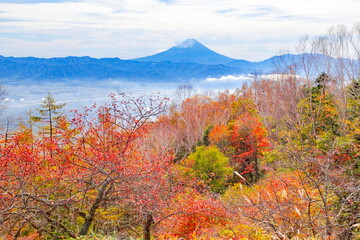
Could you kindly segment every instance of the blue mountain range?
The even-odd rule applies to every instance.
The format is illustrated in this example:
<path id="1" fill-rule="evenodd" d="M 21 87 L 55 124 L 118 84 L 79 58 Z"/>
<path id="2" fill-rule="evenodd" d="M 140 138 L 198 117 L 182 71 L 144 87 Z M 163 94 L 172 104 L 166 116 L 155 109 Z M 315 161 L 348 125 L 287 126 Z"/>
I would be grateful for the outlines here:
<path id="1" fill-rule="evenodd" d="M 92 81 L 97 80 L 114 79 L 138 81 L 185 81 L 210 78 L 215 78 L 227 75 L 244 74 L 248 74 L 258 72 L 269 73 L 274 69 L 273 62 L 284 56 L 276 56 L 260 62 L 252 62 L 244 60 L 238 60 L 216 53 L 194 39 L 188 39 L 169 49 L 151 56 L 128 60 L 113 58 L 69 57 L 62 58 L 8 57 L 0 56 L 0 79 L 9 83 L 15 83 L 21 81 L 53 81 L 76 80 Z M 294 60 L 300 55 L 291 55 Z"/>

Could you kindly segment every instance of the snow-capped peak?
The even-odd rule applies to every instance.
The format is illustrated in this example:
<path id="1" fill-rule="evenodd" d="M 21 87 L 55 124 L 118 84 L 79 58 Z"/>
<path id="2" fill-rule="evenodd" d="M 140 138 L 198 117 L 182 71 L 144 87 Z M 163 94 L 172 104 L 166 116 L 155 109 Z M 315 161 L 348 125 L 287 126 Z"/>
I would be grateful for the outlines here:
<path id="1" fill-rule="evenodd" d="M 198 43 L 195 39 L 188 39 L 176 45 L 175 47 L 180 48 L 190 48 L 194 46 L 194 45 Z"/>

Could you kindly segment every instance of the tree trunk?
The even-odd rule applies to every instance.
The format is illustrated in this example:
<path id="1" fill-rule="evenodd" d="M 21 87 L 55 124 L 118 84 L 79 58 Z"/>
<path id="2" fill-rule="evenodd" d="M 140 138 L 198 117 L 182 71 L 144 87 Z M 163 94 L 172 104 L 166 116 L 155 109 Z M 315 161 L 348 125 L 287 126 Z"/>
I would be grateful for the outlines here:
<path id="1" fill-rule="evenodd" d="M 150 212 L 147 212 L 144 217 L 143 234 L 143 240 L 151 240 L 151 228 L 154 222 L 152 215 Z"/>
<path id="2" fill-rule="evenodd" d="M 102 203 L 104 199 L 105 198 L 112 187 L 112 184 L 109 188 L 108 185 L 110 184 L 110 180 L 106 180 L 103 184 L 103 185 L 99 192 L 97 197 L 90 210 L 88 215 L 83 217 L 85 221 L 79 233 L 81 235 L 86 235 L 90 227 L 94 220 L 96 211 Z"/>

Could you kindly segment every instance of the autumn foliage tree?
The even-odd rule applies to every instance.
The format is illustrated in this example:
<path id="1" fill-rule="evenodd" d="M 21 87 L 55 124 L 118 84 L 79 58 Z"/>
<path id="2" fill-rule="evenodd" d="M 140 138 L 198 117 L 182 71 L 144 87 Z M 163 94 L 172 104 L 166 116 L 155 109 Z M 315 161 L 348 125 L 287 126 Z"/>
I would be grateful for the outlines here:
<path id="1" fill-rule="evenodd" d="M 243 114 L 236 119 L 231 127 L 232 129 L 230 136 L 230 146 L 232 146 L 234 150 L 232 157 L 232 166 L 242 175 L 246 176 L 249 182 L 255 182 L 259 179 L 261 174 L 260 167 L 260 157 L 267 151 L 269 146 L 269 142 L 266 136 L 266 131 L 262 124 L 257 117 L 252 116 L 248 114 Z"/>
<path id="2" fill-rule="evenodd" d="M 75 112 L 74 117 L 69 120 L 63 119 L 56 130 L 57 137 L 47 147 L 52 149 L 54 156 L 44 156 L 40 146 L 48 143 L 40 137 L 33 144 L 22 131 L 16 134 L 6 146 L 1 148 L 1 154 L 3 167 L 1 171 L 1 200 L 4 204 L 1 213 L 2 234 L 17 237 L 29 231 L 40 235 L 55 238 L 63 236 L 74 237 L 87 234 L 91 228 L 97 228 L 105 234 L 116 229 L 121 232 L 137 226 L 144 232 L 139 234 L 137 227 L 131 231 L 150 239 L 150 231 L 165 204 L 178 189 L 175 185 L 170 182 L 168 172 L 173 161 L 172 154 L 160 155 L 142 151 L 137 145 L 142 137 L 147 134 L 147 123 L 155 116 L 166 110 L 166 100 L 156 96 L 146 99 L 142 97 L 133 97 L 122 94 L 118 95 L 113 94 L 110 105 L 87 109 L 83 112 Z M 112 219 L 108 224 L 104 224 L 97 219 L 104 221 Z M 32 143 L 36 148 L 31 148 Z"/>
<path id="3" fill-rule="evenodd" d="M 226 229 L 227 225 L 229 222 L 229 215 L 225 207 L 220 200 L 208 195 L 199 193 L 188 188 L 186 191 L 178 195 L 173 198 L 173 203 L 169 209 L 166 209 L 171 212 L 177 212 L 177 214 L 171 216 L 164 221 L 162 226 L 159 230 L 159 237 L 165 239 L 183 238 L 188 239 L 205 239 L 210 238 L 219 239 L 223 237 L 221 234 L 222 230 Z"/>
<path id="4" fill-rule="evenodd" d="M 231 105 L 235 98 L 235 96 L 227 93 L 221 93 L 214 99 L 207 96 L 200 95 L 196 95 L 183 101 L 179 106 L 173 107 L 170 110 L 169 114 L 161 117 L 157 123 L 155 123 L 154 130 L 151 134 L 151 142 L 155 148 L 159 148 L 163 147 L 173 150 L 176 156 L 176 161 L 179 161 L 187 157 L 187 155 L 194 151 L 196 146 L 203 141 L 204 133 L 208 127 L 220 124 L 226 124 L 231 114 Z"/>
<path id="5" fill-rule="evenodd" d="M 230 208 L 237 209 L 239 218 L 246 217 L 248 220 L 249 225 L 263 229 L 278 239 L 290 239 L 296 237 L 301 239 L 308 237 L 319 237 L 325 223 L 324 219 L 318 217 L 322 210 L 322 202 L 321 197 L 316 189 L 306 178 L 301 172 L 294 172 L 284 173 L 277 175 L 272 175 L 252 186 L 248 186 L 239 184 L 228 190 L 223 199 L 228 203 Z"/>

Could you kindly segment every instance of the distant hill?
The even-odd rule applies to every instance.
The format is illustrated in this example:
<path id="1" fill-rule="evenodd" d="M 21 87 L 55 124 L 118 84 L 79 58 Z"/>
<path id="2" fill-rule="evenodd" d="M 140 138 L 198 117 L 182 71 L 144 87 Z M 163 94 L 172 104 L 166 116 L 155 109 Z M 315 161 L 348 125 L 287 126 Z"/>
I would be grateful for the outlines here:
<path id="1" fill-rule="evenodd" d="M 194 63 L 174 63 L 169 61 L 165 62 L 142 62 L 127 60 L 122 60 L 118 58 L 106 58 L 98 59 L 87 57 L 48 58 L 50 59 L 40 58 L 24 58 L 0 57 L 0 79 L 4 79 L 8 82 L 15 82 L 23 80 L 42 81 L 72 80 L 76 79 L 90 81 L 94 80 L 115 79 L 146 81 L 187 81 L 190 79 L 204 79 L 208 77 L 218 77 L 223 75 L 239 73 L 239 69 L 223 65 L 209 65 Z"/>
<path id="2" fill-rule="evenodd" d="M 131 59 L 135 61 L 148 62 L 153 62 L 170 61 L 176 63 L 192 62 L 197 63 L 209 65 L 220 64 L 225 64 L 235 60 L 226 56 L 217 53 L 211 50 L 196 40 L 194 39 L 188 39 L 167 50 L 154 55 L 149 56 L 140 58 Z"/>

